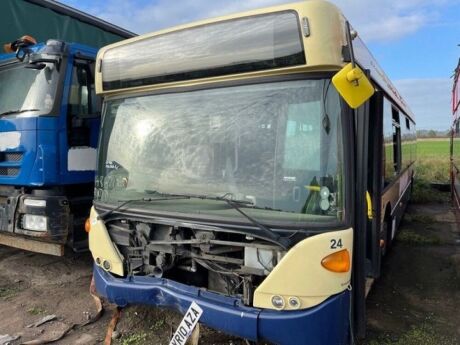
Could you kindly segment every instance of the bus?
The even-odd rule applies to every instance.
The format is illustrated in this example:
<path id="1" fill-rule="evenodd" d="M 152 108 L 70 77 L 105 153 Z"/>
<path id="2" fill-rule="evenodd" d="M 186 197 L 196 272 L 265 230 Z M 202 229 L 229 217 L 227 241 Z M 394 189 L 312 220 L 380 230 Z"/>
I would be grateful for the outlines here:
<path id="1" fill-rule="evenodd" d="M 458 64 L 454 71 L 452 94 L 452 107 L 453 123 L 451 131 L 450 157 L 451 163 L 451 190 L 452 200 L 456 208 L 460 209 L 460 183 L 459 179 L 460 169 L 459 155 L 460 149 L 460 58 Z"/>
<path id="2" fill-rule="evenodd" d="M 314 0 L 271 7 L 198 22 L 144 35 L 104 47 L 98 53 L 96 64 L 96 92 L 104 98 L 93 207 L 88 222 L 89 244 L 94 260 L 94 278 L 97 291 L 117 305 L 144 304 L 175 309 L 185 315 L 190 306 L 198 306 L 202 312 L 196 314 L 202 324 L 254 342 L 263 341 L 279 344 L 349 344 L 351 337 L 364 337 L 366 280 L 379 277 L 382 257 L 390 245 L 409 198 L 414 176 L 415 144 L 415 124 L 413 115 L 402 98 L 338 8 L 329 2 Z M 183 334 L 176 334 L 171 343 L 183 344 Z"/>

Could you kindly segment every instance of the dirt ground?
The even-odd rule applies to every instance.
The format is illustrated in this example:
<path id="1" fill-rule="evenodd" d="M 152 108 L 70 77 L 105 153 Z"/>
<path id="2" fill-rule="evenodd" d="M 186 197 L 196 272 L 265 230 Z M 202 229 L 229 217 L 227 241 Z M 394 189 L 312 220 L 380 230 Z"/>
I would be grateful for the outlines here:
<path id="1" fill-rule="evenodd" d="M 62 258 L 28 252 L 0 246 L 0 340 L 2 335 L 20 336 L 21 338 L 11 344 L 19 344 L 23 342 L 44 337 L 48 337 L 61 332 L 74 323 L 83 323 L 90 317 L 96 314 L 96 306 L 93 299 L 89 293 L 89 289 L 92 273 L 91 258 L 89 254 L 79 255 L 73 254 Z M 110 313 L 106 313 L 98 323 L 71 332 L 56 344 L 94 344 L 102 341 L 105 335 L 105 327 L 110 317 Z M 57 320 L 45 324 L 39 327 L 26 327 L 40 320 L 47 315 L 57 315 Z"/>
<path id="2" fill-rule="evenodd" d="M 368 334 L 366 339 L 357 344 L 408 344 L 447 345 L 460 344 L 460 231 L 446 195 L 443 202 L 419 205 L 410 205 L 395 244 L 384 261 L 382 277 L 374 284 L 367 301 Z M 89 254 L 69 254 L 62 258 L 31 253 L 0 246 L 0 340 L 2 335 L 20 336 L 12 345 L 57 334 L 72 324 L 84 322 L 96 313 L 96 307 L 89 291 L 91 276 L 91 258 Z M 124 308 L 116 333 L 115 345 L 167 344 L 171 335 L 181 320 L 181 316 L 173 312 L 145 307 Z M 55 344 L 102 344 L 114 307 L 106 306 L 105 315 L 96 323 L 72 330 Z M 234 338 L 201 326 L 200 344 L 247 344 L 244 340 Z M 58 319 L 37 327 L 26 327 L 51 314 L 56 315 Z"/>
<path id="3" fill-rule="evenodd" d="M 410 204 L 397 236 L 397 240 L 383 263 L 383 272 L 381 277 L 374 285 L 368 296 L 367 305 L 368 335 L 362 344 L 408 344 L 441 345 L 460 344 L 460 227 L 449 201 L 449 193 L 443 193 L 441 199 L 438 192 L 432 191 L 438 194 L 436 199 L 444 200 L 444 202 L 425 204 Z"/>

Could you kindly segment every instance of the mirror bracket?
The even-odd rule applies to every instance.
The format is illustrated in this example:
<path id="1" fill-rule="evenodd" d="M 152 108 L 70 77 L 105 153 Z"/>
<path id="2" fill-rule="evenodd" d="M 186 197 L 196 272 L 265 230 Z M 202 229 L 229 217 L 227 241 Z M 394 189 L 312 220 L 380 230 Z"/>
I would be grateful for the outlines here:
<path id="1" fill-rule="evenodd" d="M 57 57 L 53 58 L 46 58 L 39 56 L 35 56 L 31 55 L 30 54 L 28 64 L 31 66 L 28 68 L 37 69 L 43 69 L 46 65 L 46 63 L 51 63 L 55 65 L 58 71 L 59 71 L 60 68 L 61 58 Z"/>
<path id="2" fill-rule="evenodd" d="M 357 66 L 353 67 L 351 62 L 349 63 L 333 76 L 332 81 L 333 84 L 342 97 L 351 108 L 356 109 L 369 99 L 375 92 L 374 88 L 369 80 L 361 69 Z"/>
<path id="3" fill-rule="evenodd" d="M 356 109 L 369 99 L 375 91 L 371 83 L 362 70 L 356 65 L 355 60 L 352 41 L 358 34 L 354 31 L 352 32 L 349 22 L 347 20 L 345 24 L 347 45 L 342 47 L 342 53 L 345 60 L 349 58 L 349 63 L 333 76 L 332 81 L 333 84 L 342 97 L 351 108 Z"/>

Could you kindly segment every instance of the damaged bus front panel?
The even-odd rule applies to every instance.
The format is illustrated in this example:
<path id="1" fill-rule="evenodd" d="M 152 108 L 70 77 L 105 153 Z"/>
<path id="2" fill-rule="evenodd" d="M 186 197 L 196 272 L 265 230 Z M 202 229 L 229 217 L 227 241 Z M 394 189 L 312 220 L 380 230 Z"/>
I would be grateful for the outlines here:
<path id="1" fill-rule="evenodd" d="M 320 314 L 337 306 L 341 315 L 337 322 L 345 323 L 349 300 L 348 290 L 353 237 L 345 218 L 347 178 L 344 159 L 346 146 L 344 131 L 347 109 L 327 77 L 310 78 L 305 74 L 269 82 L 262 80 L 246 85 L 227 85 L 223 82 L 219 87 L 106 99 L 100 145 L 95 194 L 95 208 L 91 216 L 90 247 L 96 262 L 96 283 L 100 292 L 118 304 L 135 303 L 176 306 L 185 311 L 189 302 L 194 299 L 204 310 L 202 318 L 212 326 L 250 339 L 279 337 L 270 333 L 274 320 L 282 319 L 299 330 L 311 319 L 312 333 L 318 327 L 315 306 Z M 344 341 L 348 328 L 342 326 L 335 339 Z M 222 322 L 222 316 L 228 317 L 231 322 Z M 247 331 L 241 335 L 242 322 Z M 269 333 L 259 334 L 262 327 Z"/>

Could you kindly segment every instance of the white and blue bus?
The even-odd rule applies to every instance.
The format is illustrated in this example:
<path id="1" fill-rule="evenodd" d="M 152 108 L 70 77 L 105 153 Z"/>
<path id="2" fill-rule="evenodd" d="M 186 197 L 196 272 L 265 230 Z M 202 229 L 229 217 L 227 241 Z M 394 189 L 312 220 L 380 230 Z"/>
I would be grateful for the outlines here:
<path id="1" fill-rule="evenodd" d="M 341 13 L 334 5 L 324 1 L 304 1 L 199 22 L 141 36 L 105 47 L 99 52 L 96 67 L 96 90 L 104 99 L 94 203 L 90 218 L 89 243 L 95 262 L 94 276 L 98 292 L 120 306 L 139 303 L 171 308 L 185 313 L 193 301 L 201 308 L 200 323 L 254 341 L 267 341 L 279 344 L 348 344 L 352 334 L 364 336 L 366 280 L 379 277 L 381 258 L 391 243 L 409 197 L 414 174 L 415 146 L 415 118 L 402 98 Z"/>

